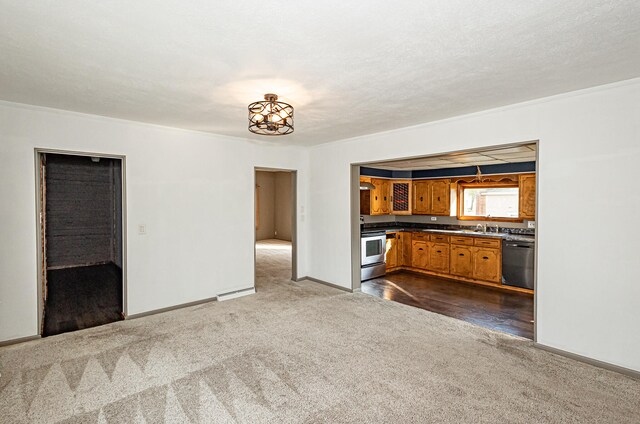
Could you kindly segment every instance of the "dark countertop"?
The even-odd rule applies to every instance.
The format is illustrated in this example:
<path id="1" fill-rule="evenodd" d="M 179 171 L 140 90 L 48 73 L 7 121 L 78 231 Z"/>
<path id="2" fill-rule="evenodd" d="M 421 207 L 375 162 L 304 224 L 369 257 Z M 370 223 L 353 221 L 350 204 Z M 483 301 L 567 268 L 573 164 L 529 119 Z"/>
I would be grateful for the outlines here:
<path id="1" fill-rule="evenodd" d="M 465 236 L 491 238 L 498 238 L 512 241 L 535 242 L 535 234 L 531 230 L 525 229 L 498 228 L 498 232 L 478 232 L 472 229 L 474 227 L 438 226 L 431 224 L 415 224 L 403 225 L 403 223 L 391 223 L 387 225 L 373 224 L 364 224 L 361 228 L 361 234 L 388 232 L 386 233 L 403 231 L 420 232 Z M 428 227 L 424 229 L 423 225 Z"/>

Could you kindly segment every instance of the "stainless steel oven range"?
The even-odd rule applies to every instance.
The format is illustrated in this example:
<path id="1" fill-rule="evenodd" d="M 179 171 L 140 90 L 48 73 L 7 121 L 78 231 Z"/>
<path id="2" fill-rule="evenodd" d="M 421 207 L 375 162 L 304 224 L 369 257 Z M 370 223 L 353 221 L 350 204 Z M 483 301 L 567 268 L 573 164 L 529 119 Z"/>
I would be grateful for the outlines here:
<path id="1" fill-rule="evenodd" d="M 386 237 L 386 231 L 379 231 L 377 232 L 369 232 L 361 234 L 361 281 L 379 277 L 385 275 L 385 259 Z"/>

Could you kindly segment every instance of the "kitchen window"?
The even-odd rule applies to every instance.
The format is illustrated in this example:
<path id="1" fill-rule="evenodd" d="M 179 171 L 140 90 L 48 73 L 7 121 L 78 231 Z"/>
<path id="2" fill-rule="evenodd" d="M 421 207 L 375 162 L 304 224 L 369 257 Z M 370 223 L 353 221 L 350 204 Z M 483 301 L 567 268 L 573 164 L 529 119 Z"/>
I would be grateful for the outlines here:
<path id="1" fill-rule="evenodd" d="M 458 183 L 458 219 L 466 220 L 519 221 L 519 189 L 517 183 Z"/>

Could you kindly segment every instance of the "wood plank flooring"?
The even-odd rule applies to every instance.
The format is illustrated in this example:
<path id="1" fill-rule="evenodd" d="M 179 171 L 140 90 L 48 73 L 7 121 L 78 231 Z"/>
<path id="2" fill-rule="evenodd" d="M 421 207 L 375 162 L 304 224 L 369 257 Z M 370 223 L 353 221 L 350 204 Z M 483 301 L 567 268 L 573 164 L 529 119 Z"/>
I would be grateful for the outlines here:
<path id="1" fill-rule="evenodd" d="M 533 339 L 533 296 L 528 294 L 505 292 L 492 288 L 438 278 L 403 271 L 392 273 L 380 278 L 370 280 L 362 283 L 361 288 L 362 292 L 463 320 L 488 328 L 531 339 Z"/>
<path id="2" fill-rule="evenodd" d="M 48 298 L 45 305 L 44 326 L 43 337 L 101 325 L 122 319 L 122 270 L 114 264 L 101 265 L 52 270 L 47 271 Z"/>

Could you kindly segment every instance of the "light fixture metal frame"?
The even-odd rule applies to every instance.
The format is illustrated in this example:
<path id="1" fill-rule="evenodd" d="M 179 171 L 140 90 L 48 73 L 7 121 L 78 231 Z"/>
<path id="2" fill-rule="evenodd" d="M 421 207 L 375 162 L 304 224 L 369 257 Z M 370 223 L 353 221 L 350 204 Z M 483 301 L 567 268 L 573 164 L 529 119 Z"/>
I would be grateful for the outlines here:
<path id="1" fill-rule="evenodd" d="M 288 103 L 277 101 L 278 97 L 276 94 L 268 93 L 264 95 L 264 101 L 260 101 L 254 102 L 248 105 L 249 116 L 249 124 L 248 128 L 250 132 L 261 135 L 274 136 L 280 136 L 293 133 L 294 129 L 293 125 L 294 123 L 293 118 L 294 108 Z M 275 115 L 277 119 L 272 119 Z"/>

